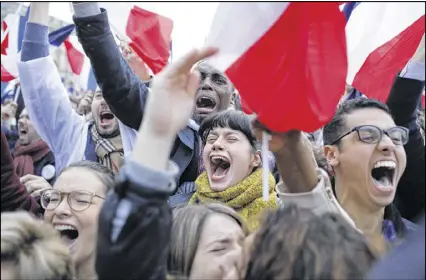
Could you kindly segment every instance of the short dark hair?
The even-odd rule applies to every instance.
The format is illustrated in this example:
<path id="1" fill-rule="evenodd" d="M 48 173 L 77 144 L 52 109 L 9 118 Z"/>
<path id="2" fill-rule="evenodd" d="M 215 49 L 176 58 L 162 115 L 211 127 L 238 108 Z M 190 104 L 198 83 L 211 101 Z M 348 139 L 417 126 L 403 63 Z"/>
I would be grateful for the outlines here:
<path id="1" fill-rule="evenodd" d="M 362 279 L 369 270 L 376 258 L 363 235 L 350 225 L 341 215 L 334 213 L 329 213 L 319 216 L 315 215 L 310 211 L 300 210 L 294 205 L 290 205 L 284 208 L 278 209 L 267 216 L 255 238 L 249 254 L 249 260 L 245 280 L 275 279 Z"/>
<path id="2" fill-rule="evenodd" d="M 68 170 L 74 168 L 83 168 L 88 170 L 94 173 L 102 182 L 106 187 L 108 191 L 114 188 L 114 182 L 115 174 L 108 168 L 100 163 L 86 160 L 82 160 L 73 163 L 68 166 L 61 171 L 58 177 L 63 173 Z"/>
<path id="3" fill-rule="evenodd" d="M 240 111 L 242 111 L 242 107 L 241 98 L 239 94 L 235 94 L 234 103 L 235 110 Z"/>
<path id="4" fill-rule="evenodd" d="M 361 98 L 354 99 L 345 101 L 339 105 L 332 119 L 328 124 L 324 126 L 323 131 L 323 137 L 324 145 L 330 145 L 339 138 L 341 134 L 345 133 L 346 121 L 346 116 L 351 113 L 357 110 L 368 108 L 374 108 L 379 109 L 391 115 L 389 108 L 381 102 L 373 99 Z"/>
<path id="5" fill-rule="evenodd" d="M 218 127 L 225 128 L 230 128 L 230 129 L 242 132 L 246 137 L 255 151 L 259 149 L 259 145 L 255 135 L 252 130 L 252 127 L 250 119 L 246 114 L 240 111 L 231 110 L 227 110 L 209 115 L 205 118 L 201 124 L 198 132 L 204 144 L 206 143 L 206 140 L 211 130 Z"/>

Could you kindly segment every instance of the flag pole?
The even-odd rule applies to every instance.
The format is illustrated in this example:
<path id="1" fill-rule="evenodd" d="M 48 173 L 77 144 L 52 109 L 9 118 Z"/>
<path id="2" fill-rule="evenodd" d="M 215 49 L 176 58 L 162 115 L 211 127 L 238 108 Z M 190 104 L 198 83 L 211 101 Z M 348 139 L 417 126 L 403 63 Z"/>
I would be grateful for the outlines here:
<path id="1" fill-rule="evenodd" d="M 2 39 L 1 37 L 1 42 L 2 44 L 4 40 L 8 34 L 11 27 L 14 26 L 18 22 L 20 14 L 21 11 L 23 6 L 22 2 L 21 1 L 17 9 L 17 10 L 14 15 L 16 16 L 14 20 L 12 25 L 7 25 L 7 27 L 3 34 Z"/>

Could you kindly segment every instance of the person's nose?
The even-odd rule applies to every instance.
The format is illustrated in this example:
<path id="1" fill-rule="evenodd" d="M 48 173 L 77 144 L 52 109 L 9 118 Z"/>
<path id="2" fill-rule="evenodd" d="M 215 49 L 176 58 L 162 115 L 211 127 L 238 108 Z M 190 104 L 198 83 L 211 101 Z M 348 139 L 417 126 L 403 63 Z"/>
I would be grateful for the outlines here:
<path id="1" fill-rule="evenodd" d="M 57 207 L 54 210 L 54 214 L 59 217 L 67 217 L 71 215 L 72 211 L 67 200 L 67 197 L 64 197 Z"/>
<path id="2" fill-rule="evenodd" d="M 211 83 L 212 83 L 211 80 L 212 79 L 208 76 L 207 76 L 202 83 L 202 90 L 213 90 Z"/>
<path id="3" fill-rule="evenodd" d="M 228 277 L 225 277 L 225 279 L 238 279 L 239 277 L 240 276 L 245 274 L 245 271 L 243 271 L 245 268 L 244 261 L 244 257 L 243 250 L 242 246 L 238 245 L 233 251 L 229 253 L 227 262 L 231 265 L 228 271 Z"/>
<path id="4" fill-rule="evenodd" d="M 21 127 L 26 125 L 27 123 L 26 119 L 24 118 L 22 118 L 18 120 L 18 126 Z"/>
<path id="5" fill-rule="evenodd" d="M 380 151 L 386 155 L 391 155 L 395 150 L 396 146 L 392 140 L 388 135 L 384 134 L 381 140 L 377 145 L 377 147 L 379 150 Z"/>
<path id="6" fill-rule="evenodd" d="M 213 144 L 212 146 L 212 150 L 215 151 L 223 151 L 224 149 L 223 141 L 222 140 L 220 136 Z"/>

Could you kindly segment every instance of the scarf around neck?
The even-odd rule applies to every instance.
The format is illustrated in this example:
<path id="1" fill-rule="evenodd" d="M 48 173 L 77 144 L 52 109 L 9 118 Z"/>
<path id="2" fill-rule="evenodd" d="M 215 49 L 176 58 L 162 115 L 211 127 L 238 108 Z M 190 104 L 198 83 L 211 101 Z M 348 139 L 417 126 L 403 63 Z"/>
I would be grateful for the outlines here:
<path id="1" fill-rule="evenodd" d="M 269 201 L 264 201 L 262 197 L 262 169 L 261 167 L 235 186 L 230 187 L 223 191 L 217 192 L 211 190 L 206 171 L 199 176 L 195 182 L 196 186 L 196 191 L 188 203 L 191 204 L 221 203 L 236 210 L 248 225 L 250 231 L 256 230 L 259 225 L 259 216 L 265 209 L 274 209 L 278 208 L 277 197 L 275 190 L 275 180 L 271 173 L 268 177 L 269 191 Z"/>
<path id="2" fill-rule="evenodd" d="M 42 139 L 30 142 L 28 145 L 22 145 L 17 142 L 14 152 L 13 151 L 15 169 L 19 177 L 29 174 L 34 174 L 34 164 L 40 160 L 48 154 L 50 150 L 46 143 Z"/>
<path id="3" fill-rule="evenodd" d="M 119 134 L 116 136 L 109 138 L 104 138 L 98 134 L 95 124 L 91 126 L 91 132 L 92 138 L 96 145 L 96 154 L 98 158 L 98 162 L 105 166 L 111 170 L 116 174 L 117 174 L 120 168 L 123 164 L 124 149 L 123 149 L 121 135 Z"/>

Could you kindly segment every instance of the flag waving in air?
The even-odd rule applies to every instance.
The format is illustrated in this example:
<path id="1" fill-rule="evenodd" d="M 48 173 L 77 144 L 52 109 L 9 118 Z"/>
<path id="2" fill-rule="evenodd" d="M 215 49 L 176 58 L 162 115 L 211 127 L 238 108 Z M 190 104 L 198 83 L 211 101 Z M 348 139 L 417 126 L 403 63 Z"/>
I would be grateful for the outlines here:
<path id="1" fill-rule="evenodd" d="M 348 52 L 348 71 L 347 82 L 368 97 L 385 102 L 388 96 L 396 74 L 402 70 L 415 52 L 425 31 L 425 3 L 417 2 L 353 2 L 345 5 L 344 12 L 347 17 L 346 31 Z"/>
<path id="2" fill-rule="evenodd" d="M 314 131 L 330 120 L 345 89 L 345 81 L 347 70 L 347 64 L 345 34 L 345 18 L 339 7 L 339 2 L 325 2 L 321 3 L 307 2 L 270 2 L 260 3 L 254 2 L 220 3 L 205 45 L 219 47 L 219 54 L 209 60 L 212 65 L 227 75 L 238 90 L 242 99 L 243 107 L 247 113 L 256 113 L 260 121 L 271 130 L 283 132 L 295 129 L 306 131 Z"/>
<path id="3" fill-rule="evenodd" d="M 142 59 L 155 74 L 162 70 L 167 65 L 170 55 L 171 39 L 171 35 L 173 27 L 173 21 L 168 18 L 143 9 L 130 3 L 123 3 L 101 2 L 99 5 L 107 10 L 109 21 L 114 32 L 121 37 L 120 39 L 126 41 L 132 48 Z"/>
<path id="4" fill-rule="evenodd" d="M 17 63 L 20 59 L 20 53 L 25 30 L 25 27 L 28 20 L 30 8 L 29 7 L 25 16 L 20 16 L 18 13 L 14 14 L 9 14 L 5 19 L 2 25 L 4 29 L 3 32 L 7 32 L 1 43 L 1 79 L 4 83 L 10 81 L 18 77 L 18 72 Z M 75 28 L 74 24 L 70 24 L 52 32 L 49 35 L 49 42 L 51 46 L 58 47 L 64 43 L 69 63 L 74 74 L 79 75 L 83 66 L 84 54 L 77 50 L 70 41 L 69 37 Z"/>

